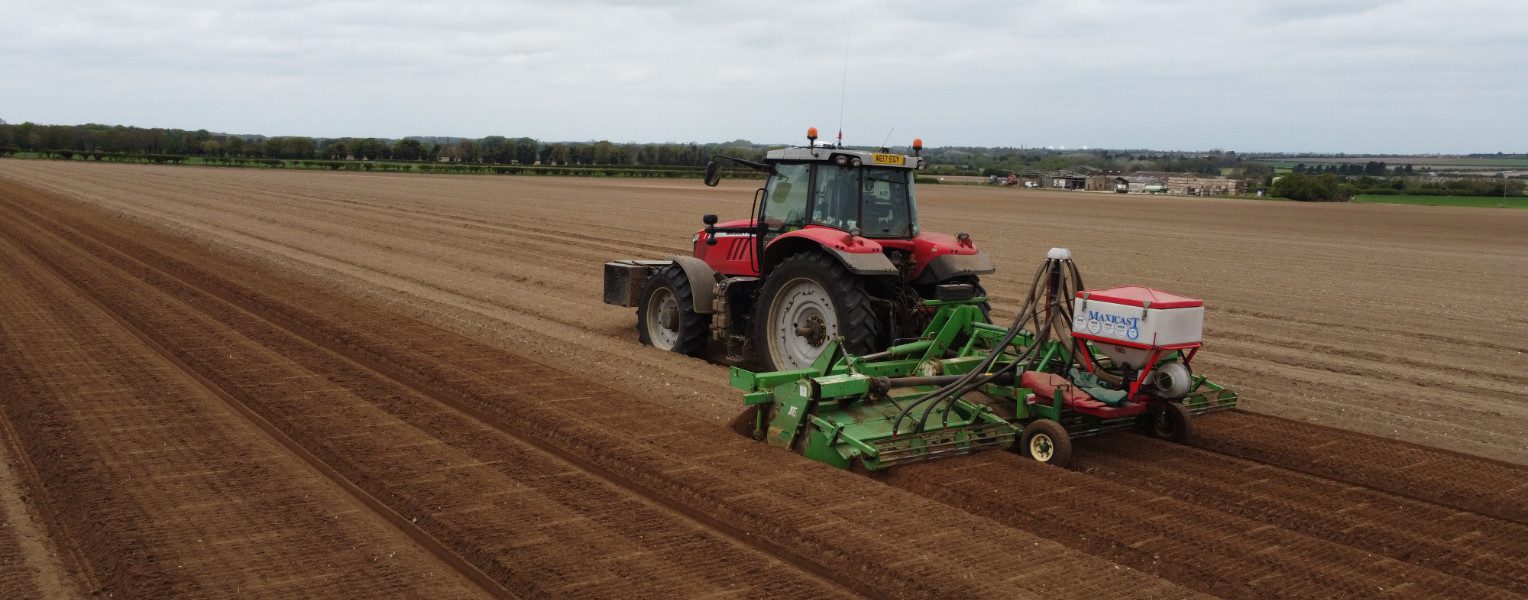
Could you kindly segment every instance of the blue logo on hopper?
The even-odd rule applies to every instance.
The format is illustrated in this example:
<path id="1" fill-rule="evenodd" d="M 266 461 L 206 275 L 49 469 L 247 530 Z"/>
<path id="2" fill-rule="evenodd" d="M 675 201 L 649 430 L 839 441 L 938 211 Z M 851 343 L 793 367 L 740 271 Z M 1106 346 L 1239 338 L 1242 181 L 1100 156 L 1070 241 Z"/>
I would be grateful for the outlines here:
<path id="1" fill-rule="evenodd" d="M 1135 332 L 1132 334 L 1127 334 L 1133 339 L 1139 336 L 1138 326 L 1140 319 L 1139 317 L 1125 317 L 1094 311 L 1088 311 L 1088 320 L 1096 320 L 1105 323 L 1111 323 L 1121 330 L 1129 330 Z"/>

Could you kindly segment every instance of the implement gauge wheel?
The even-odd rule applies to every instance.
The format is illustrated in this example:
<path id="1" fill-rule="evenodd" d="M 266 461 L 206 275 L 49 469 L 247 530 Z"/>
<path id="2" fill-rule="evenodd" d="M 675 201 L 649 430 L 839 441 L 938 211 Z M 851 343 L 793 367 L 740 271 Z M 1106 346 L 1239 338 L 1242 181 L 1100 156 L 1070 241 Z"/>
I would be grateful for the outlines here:
<path id="1" fill-rule="evenodd" d="M 1154 409 L 1142 415 L 1145 420 L 1143 424 L 1146 432 L 1153 437 L 1165 440 L 1180 442 L 1186 442 L 1192 434 L 1192 420 L 1190 410 L 1180 403 L 1167 403 L 1163 409 Z"/>
<path id="2" fill-rule="evenodd" d="M 807 252 L 786 258 L 768 276 L 759 295 L 755 317 L 755 337 L 760 361 L 766 370 L 794 370 L 810 367 L 831 339 L 840 335 L 845 339 L 845 352 L 857 355 L 873 352 L 877 337 L 878 323 L 864 281 L 847 270 L 835 259 L 820 252 Z"/>
<path id="3" fill-rule="evenodd" d="M 1032 422 L 1023 429 L 1019 449 L 1024 455 L 1039 462 L 1065 467 L 1070 463 L 1072 448 L 1070 437 L 1064 428 L 1056 421 L 1042 418 Z"/>
<path id="4" fill-rule="evenodd" d="M 699 356 L 705 351 L 709 333 L 710 316 L 695 313 L 693 298 L 688 278 L 681 267 L 676 264 L 670 264 L 659 269 L 648 278 L 642 291 L 637 311 L 637 328 L 641 342 L 659 349 L 677 352 L 692 356 Z"/>

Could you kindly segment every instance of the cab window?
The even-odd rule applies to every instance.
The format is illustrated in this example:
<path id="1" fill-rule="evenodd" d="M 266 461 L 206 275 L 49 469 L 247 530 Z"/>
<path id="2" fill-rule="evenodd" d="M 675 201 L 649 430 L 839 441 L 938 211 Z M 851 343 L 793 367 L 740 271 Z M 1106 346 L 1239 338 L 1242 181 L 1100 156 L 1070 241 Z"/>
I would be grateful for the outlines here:
<path id="1" fill-rule="evenodd" d="M 864 169 L 862 186 L 863 210 L 861 217 L 861 227 L 865 236 L 894 238 L 915 236 L 912 192 L 909 180 L 909 171 L 902 169 Z"/>
<path id="2" fill-rule="evenodd" d="M 799 228 L 806 223 L 806 212 L 809 194 L 809 164 L 777 164 L 766 185 L 766 197 L 762 211 L 765 224 L 769 233 L 778 233 Z"/>
<path id="3" fill-rule="evenodd" d="M 859 169 L 831 164 L 818 164 L 812 218 L 813 223 L 841 229 L 846 231 L 859 227 Z"/>

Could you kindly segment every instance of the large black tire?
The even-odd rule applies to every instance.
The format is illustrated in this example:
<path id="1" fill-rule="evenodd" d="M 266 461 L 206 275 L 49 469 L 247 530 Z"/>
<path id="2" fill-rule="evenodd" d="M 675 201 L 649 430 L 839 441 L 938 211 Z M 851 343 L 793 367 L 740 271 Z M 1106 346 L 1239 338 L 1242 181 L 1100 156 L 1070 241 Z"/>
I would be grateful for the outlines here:
<path id="1" fill-rule="evenodd" d="M 1069 465 L 1072 454 L 1072 446 L 1069 434 L 1057 421 L 1041 418 L 1031 422 L 1023 430 L 1018 449 L 1023 455 L 1039 462 L 1065 467 Z"/>
<path id="2" fill-rule="evenodd" d="M 700 356 L 705 351 L 709 335 L 710 315 L 697 314 L 694 309 L 693 296 L 688 278 L 682 268 L 676 264 L 670 264 L 659 269 L 647 278 L 637 308 L 637 329 L 640 342 L 658 348 L 692 356 Z"/>
<path id="3" fill-rule="evenodd" d="M 823 348 L 835 335 L 845 338 L 845 350 L 853 355 L 875 352 L 880 326 L 864 281 L 850 272 L 835 259 L 820 252 L 805 252 L 787 258 L 772 270 L 766 279 L 756 303 L 754 323 L 755 341 L 758 359 L 764 370 L 789 370 L 809 367 L 811 349 Z M 813 282 L 828 298 L 821 308 L 831 305 L 832 315 L 817 315 L 827 322 L 820 333 L 809 336 L 800 336 L 794 331 L 777 331 L 774 320 L 802 314 L 792 312 L 803 310 L 791 298 L 810 298 L 811 294 L 797 294 L 798 286 L 811 287 L 802 282 Z M 802 326 L 800 322 L 791 322 L 789 326 Z M 776 306 L 788 302 L 793 302 L 788 306 Z M 803 313 L 812 316 L 808 309 Z"/>
<path id="4" fill-rule="evenodd" d="M 1188 408 L 1179 403 L 1166 403 L 1162 409 L 1148 411 L 1145 415 L 1144 430 L 1148 435 L 1161 439 L 1178 442 L 1186 442 L 1192 435 L 1192 422 L 1191 413 Z"/>

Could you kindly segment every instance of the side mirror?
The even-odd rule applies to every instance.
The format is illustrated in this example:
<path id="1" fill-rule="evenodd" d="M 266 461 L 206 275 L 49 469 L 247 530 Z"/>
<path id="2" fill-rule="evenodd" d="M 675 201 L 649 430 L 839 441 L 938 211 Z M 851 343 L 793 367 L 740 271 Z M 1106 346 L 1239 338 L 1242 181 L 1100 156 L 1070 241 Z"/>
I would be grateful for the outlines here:
<path id="1" fill-rule="evenodd" d="M 718 221 L 717 215 L 713 214 L 705 214 L 703 217 L 703 223 L 707 225 L 715 225 Z"/>
<path id="2" fill-rule="evenodd" d="M 706 186 L 714 187 L 718 185 L 721 177 L 721 164 L 715 160 L 711 160 L 706 166 L 704 172 L 704 182 Z"/>

